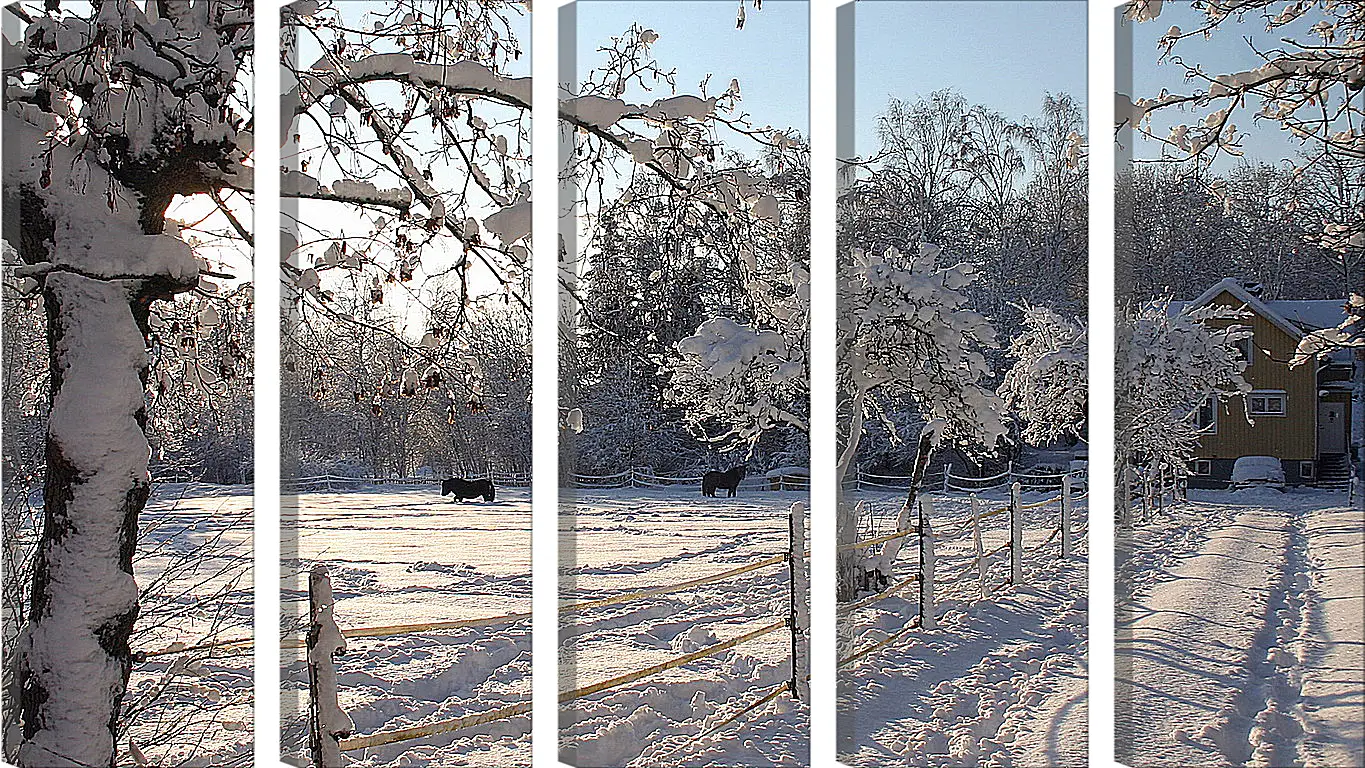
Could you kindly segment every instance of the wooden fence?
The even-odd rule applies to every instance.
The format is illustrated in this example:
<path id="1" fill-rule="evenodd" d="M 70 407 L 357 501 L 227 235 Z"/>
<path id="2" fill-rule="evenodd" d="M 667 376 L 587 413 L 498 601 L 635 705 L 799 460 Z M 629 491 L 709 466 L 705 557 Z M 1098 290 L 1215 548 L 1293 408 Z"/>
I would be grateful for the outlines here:
<path id="1" fill-rule="evenodd" d="M 529 612 L 483 619 L 318 631 L 319 623 L 330 620 L 330 612 L 317 611 L 305 642 L 310 665 L 309 709 L 310 757 L 315 768 L 338 768 L 342 754 L 442 734 L 529 713 L 529 701 L 442 721 L 362 735 L 351 735 L 349 727 L 337 727 L 337 723 L 351 723 L 343 711 L 338 717 L 339 690 L 333 661 L 339 653 L 330 638 L 382 637 L 515 622 L 530 618 Z M 786 631 L 790 638 L 790 676 L 776 692 L 786 691 L 798 698 L 808 677 L 800 648 L 804 648 L 809 626 L 805 586 L 809 553 L 805 545 L 806 505 L 797 501 L 788 515 L 788 550 L 726 571 L 668 585 L 597 599 L 561 604 L 560 616 L 692 589 L 774 566 L 787 564 L 788 615 L 732 638 L 642 669 L 636 670 L 559 694 L 561 704 L 613 689 L 624 687 L 674 668 L 684 666 L 776 632 Z M 317 565 L 310 577 L 310 605 L 330 603 L 331 585 L 325 566 Z M 769 691 L 762 703 L 776 698 Z M 751 704 L 745 711 L 757 708 Z"/>

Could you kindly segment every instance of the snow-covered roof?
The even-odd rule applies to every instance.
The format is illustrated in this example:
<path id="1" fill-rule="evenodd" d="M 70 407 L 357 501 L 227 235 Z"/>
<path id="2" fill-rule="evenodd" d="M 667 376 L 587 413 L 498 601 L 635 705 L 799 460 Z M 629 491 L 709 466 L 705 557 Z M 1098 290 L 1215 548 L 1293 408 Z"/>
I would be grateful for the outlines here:
<path id="1" fill-rule="evenodd" d="M 1169 311 L 1175 314 L 1206 305 L 1222 293 L 1227 292 L 1244 303 L 1247 307 L 1296 339 L 1311 331 L 1339 326 L 1345 319 L 1344 303 L 1341 299 L 1264 301 L 1251 293 L 1235 278 L 1223 278 L 1194 300 L 1186 302 L 1170 302 Z"/>
<path id="2" fill-rule="evenodd" d="M 1345 320 L 1344 302 L 1338 298 L 1329 300 L 1292 300 L 1267 302 L 1270 307 L 1293 322 L 1306 331 L 1337 327 Z"/>

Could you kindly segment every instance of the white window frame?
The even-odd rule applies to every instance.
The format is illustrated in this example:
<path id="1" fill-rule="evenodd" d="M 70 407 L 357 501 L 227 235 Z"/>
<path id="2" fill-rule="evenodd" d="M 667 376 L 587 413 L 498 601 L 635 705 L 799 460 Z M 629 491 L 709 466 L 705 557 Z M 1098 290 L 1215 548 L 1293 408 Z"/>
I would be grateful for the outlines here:
<path id="1" fill-rule="evenodd" d="M 1311 460 L 1300 460 L 1300 477 L 1306 479 L 1316 479 L 1315 462 Z"/>
<path id="2" fill-rule="evenodd" d="M 1250 416 L 1284 417 L 1288 415 L 1288 395 L 1284 390 L 1257 390 L 1247 394 L 1247 411 Z M 1264 400 L 1270 398 L 1279 398 L 1281 405 L 1281 411 L 1257 410 L 1254 402 L 1259 398 Z"/>
<path id="3" fill-rule="evenodd" d="M 1212 475 L 1212 467 L 1211 460 L 1207 459 L 1195 459 L 1191 461 L 1194 476 L 1207 477 Z"/>

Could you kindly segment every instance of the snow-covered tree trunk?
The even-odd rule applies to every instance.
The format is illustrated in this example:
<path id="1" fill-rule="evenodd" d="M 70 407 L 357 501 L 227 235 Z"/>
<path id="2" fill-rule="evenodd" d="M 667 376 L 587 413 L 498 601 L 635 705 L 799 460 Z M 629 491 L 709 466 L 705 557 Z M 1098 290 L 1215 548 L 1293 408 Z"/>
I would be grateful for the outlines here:
<path id="1" fill-rule="evenodd" d="M 846 442 L 837 467 L 840 498 L 836 520 L 838 544 L 842 546 L 856 543 L 858 522 L 858 505 L 843 499 L 843 482 L 854 463 L 863 433 L 865 419 L 864 410 L 868 389 L 861 385 L 853 399 L 851 410 L 851 422 Z M 861 575 L 861 565 L 866 554 L 861 551 L 840 549 L 836 556 L 836 580 L 839 601 L 848 601 L 855 598 Z"/>
<path id="2" fill-rule="evenodd" d="M 250 242 L 250 234 L 224 201 L 250 189 L 251 122 L 248 118 L 252 7 L 236 1 L 126 3 L 97 0 L 89 4 L 10 4 L 5 10 L 20 21 L 21 34 L 6 38 L 3 183 L 6 212 L 4 239 L 23 264 L 15 269 L 26 292 L 41 292 L 46 307 L 51 406 L 45 442 L 44 519 L 24 627 L 13 660 L 19 699 L 16 722 L 6 727 L 6 755 L 23 768 L 115 766 L 120 709 L 132 663 L 129 639 L 139 612 L 139 590 L 131 572 L 140 515 L 150 492 L 145 388 L 149 365 L 147 342 L 152 305 L 196 288 L 203 266 L 166 212 L 176 199 L 212 202 L 239 238 Z"/>
<path id="3" fill-rule="evenodd" d="M 51 413 L 46 442 L 47 471 L 44 488 L 44 532 L 37 555 L 28 622 L 19 644 L 18 677 L 21 739 L 14 759 L 19 766 L 114 766 L 118 712 L 132 664 L 129 640 L 138 612 L 138 588 L 131 571 L 139 517 L 150 492 L 144 387 L 148 366 L 143 330 L 149 300 L 141 280 L 95 278 L 55 271 L 45 278 L 44 297 L 48 315 L 52 380 Z"/>

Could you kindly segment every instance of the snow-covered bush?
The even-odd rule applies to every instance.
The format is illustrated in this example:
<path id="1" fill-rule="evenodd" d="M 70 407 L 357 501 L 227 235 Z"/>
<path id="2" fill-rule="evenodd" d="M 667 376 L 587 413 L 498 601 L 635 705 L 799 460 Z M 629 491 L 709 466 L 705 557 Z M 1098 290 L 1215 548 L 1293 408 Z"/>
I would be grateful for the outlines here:
<path id="1" fill-rule="evenodd" d="M 1026 442 L 1039 447 L 1065 437 L 1081 437 L 1084 433 L 1088 403 L 1087 364 L 1088 360 L 1087 329 L 1081 321 L 1067 318 L 1044 307 L 1024 306 L 1024 329 L 1010 341 L 1009 354 L 1017 361 L 1006 373 L 998 391 L 1008 411 L 1023 423 L 1021 435 Z"/>
<path id="2" fill-rule="evenodd" d="M 1242 375 L 1248 363 L 1240 354 L 1238 342 L 1251 336 L 1251 329 L 1236 322 L 1247 317 L 1244 311 L 1216 304 L 1171 314 L 1168 302 L 1158 300 L 1120 313 L 1117 331 L 1116 390 L 1116 438 L 1120 477 L 1125 466 L 1166 467 L 1180 473 L 1193 456 L 1203 429 L 1197 421 L 1201 407 L 1221 408 L 1224 401 L 1251 390 Z"/>

